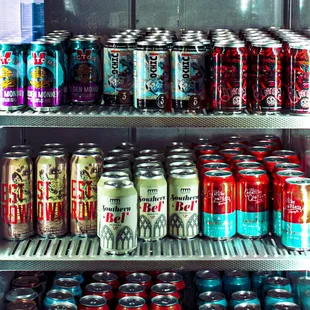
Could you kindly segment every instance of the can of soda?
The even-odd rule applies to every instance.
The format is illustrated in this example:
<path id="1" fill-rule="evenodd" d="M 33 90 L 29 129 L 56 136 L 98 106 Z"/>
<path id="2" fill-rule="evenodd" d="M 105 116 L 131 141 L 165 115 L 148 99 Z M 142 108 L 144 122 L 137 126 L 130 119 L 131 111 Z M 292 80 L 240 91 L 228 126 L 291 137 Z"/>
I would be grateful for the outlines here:
<path id="1" fill-rule="evenodd" d="M 225 274 L 223 278 L 223 288 L 224 292 L 228 299 L 232 294 L 233 293 L 239 291 L 249 291 L 251 288 L 251 281 L 249 276 L 247 272 L 243 271 L 233 270 L 234 271 L 229 271 L 225 272 Z"/>
<path id="2" fill-rule="evenodd" d="M 151 301 L 150 310 L 163 310 L 167 309 L 176 310 L 181 310 L 182 308 L 177 298 L 176 297 L 167 295 L 168 296 L 156 296 L 151 299 Z"/>
<path id="3" fill-rule="evenodd" d="M 282 149 L 282 144 L 281 140 L 278 136 L 270 134 L 263 134 L 265 135 L 260 135 L 255 137 L 257 141 L 258 140 L 265 140 L 270 142 L 274 142 L 277 143 L 278 147 L 278 149 Z"/>
<path id="4" fill-rule="evenodd" d="M 127 283 L 120 286 L 118 291 L 117 292 L 116 299 L 118 300 L 124 297 L 132 297 L 137 296 L 135 297 L 140 297 L 146 300 L 148 297 L 145 286 L 143 286 L 137 283 Z"/>
<path id="5" fill-rule="evenodd" d="M 29 300 L 34 301 L 38 306 L 38 294 L 34 289 L 30 288 L 14 288 L 16 289 L 12 289 L 6 293 L 5 298 L 5 300 L 6 304 L 18 300 Z"/>
<path id="6" fill-rule="evenodd" d="M 147 241 L 159 240 L 166 236 L 167 232 L 167 183 L 163 173 L 164 172 L 158 171 L 137 172 L 135 185 L 138 195 L 138 210 L 139 222 L 138 235 L 140 239 Z"/>
<path id="7" fill-rule="evenodd" d="M 72 303 L 64 302 L 56 302 L 52 304 L 49 308 L 49 310 L 76 310 L 78 309 L 76 305 Z"/>
<path id="8" fill-rule="evenodd" d="M 297 280 L 296 286 L 297 294 L 297 300 L 299 305 L 302 305 L 305 301 L 309 300 L 310 292 L 309 294 L 310 286 L 310 277 L 308 276 L 302 276 L 304 277 L 299 277 Z M 305 293 L 308 292 L 307 294 Z M 306 307 L 305 309 L 307 309 Z"/>
<path id="9" fill-rule="evenodd" d="M 128 297 L 124 297 L 120 299 L 119 298 L 118 304 L 116 308 L 116 310 L 125 310 L 129 309 L 144 310 L 148 310 L 148 308 L 146 304 L 146 302 L 143 298 L 135 296 L 132 296 Z"/>
<path id="10" fill-rule="evenodd" d="M 1 198 L 1 221 L 2 235 L 4 239 L 13 241 L 24 240 L 30 237 L 34 234 L 33 224 L 33 164 L 31 159 L 27 153 L 17 152 L 8 152 L 3 155 L 0 161 L 1 173 L 1 190 L 0 194 Z"/>
<path id="11" fill-rule="evenodd" d="M 271 175 L 275 168 L 276 164 L 288 162 L 289 161 L 285 158 L 280 156 L 268 156 L 263 159 L 263 163 L 267 172 Z"/>
<path id="12" fill-rule="evenodd" d="M 256 293 L 252 291 L 237 291 L 232 294 L 231 297 L 229 304 L 229 306 L 231 309 L 235 309 L 236 305 L 241 304 L 247 302 L 245 303 L 251 304 L 255 304 L 260 306 L 260 302 L 258 298 Z"/>
<path id="13" fill-rule="evenodd" d="M 227 142 L 220 145 L 220 147 L 221 151 L 223 149 L 234 149 L 240 151 L 245 152 L 248 146 L 244 144 L 237 142 Z"/>
<path id="14" fill-rule="evenodd" d="M 269 148 L 261 146 L 252 146 L 247 148 L 247 153 L 256 157 L 257 161 L 261 162 L 263 161 L 265 157 L 269 156 L 271 154 L 271 150 Z"/>
<path id="15" fill-rule="evenodd" d="M 265 170 L 254 170 L 246 169 L 239 171 L 237 185 L 237 233 L 246 238 L 259 238 L 263 237 L 269 233 L 270 216 L 269 205 L 269 180 Z"/>
<path id="16" fill-rule="evenodd" d="M 223 156 L 225 161 L 226 162 L 230 164 L 232 160 L 232 158 L 236 156 L 236 155 L 240 155 L 244 153 L 244 152 L 239 150 L 233 149 L 223 149 L 219 151 L 219 154 Z"/>
<path id="17" fill-rule="evenodd" d="M 80 286 L 80 282 L 76 280 L 68 278 L 60 278 L 55 280 L 53 286 L 52 285 L 52 290 L 57 289 L 66 290 L 72 293 L 76 302 L 77 304 L 82 295 L 82 290 Z"/>
<path id="18" fill-rule="evenodd" d="M 169 235 L 176 238 L 182 239 L 193 238 L 199 234 L 199 206 L 198 202 L 199 198 L 199 180 L 195 171 L 188 169 L 180 170 L 182 169 L 177 169 L 170 172 L 168 189 L 169 193 L 168 203 L 169 203 L 168 209 L 169 219 Z"/>
<path id="19" fill-rule="evenodd" d="M 201 270 L 203 271 L 198 271 L 196 274 L 195 280 L 194 280 L 197 291 L 200 293 L 208 291 L 218 292 L 222 292 L 222 281 L 219 272 L 208 270 Z"/>
<path id="20" fill-rule="evenodd" d="M 224 294 L 219 292 L 209 291 L 205 291 L 207 292 L 200 293 L 199 296 L 199 300 L 197 301 L 197 305 L 200 306 L 204 304 L 219 304 L 227 308 L 228 304 L 227 302 Z"/>
<path id="21" fill-rule="evenodd" d="M 100 213 L 101 218 L 98 218 L 98 221 L 101 221 L 100 228 L 100 245 L 103 250 L 104 251 L 111 254 L 125 254 L 133 251 L 137 246 L 137 221 L 138 217 L 137 206 L 137 193 L 131 181 L 108 181 L 102 185 L 101 179 L 98 184 L 98 208 L 101 208 Z"/>
<path id="22" fill-rule="evenodd" d="M 216 154 L 205 154 L 207 155 L 203 155 L 199 156 L 197 164 L 197 168 L 199 172 L 202 168 L 204 164 L 209 163 L 221 162 L 225 162 L 224 160 L 224 156 Z"/>
<path id="23" fill-rule="evenodd" d="M 277 276 L 273 276 L 275 277 L 269 277 L 265 280 L 263 288 L 265 295 L 267 291 L 274 289 L 279 289 L 286 290 L 290 292 L 292 291 L 290 280 L 286 278 Z"/>
<path id="24" fill-rule="evenodd" d="M 150 299 L 151 299 L 156 296 L 160 296 L 164 295 L 175 296 L 179 301 L 181 297 L 178 291 L 177 290 L 176 286 L 173 285 L 169 283 L 160 283 L 153 285 L 151 288 L 150 295 Z"/>
<path id="25" fill-rule="evenodd" d="M 78 310 L 109 310 L 109 308 L 107 304 L 107 300 L 104 297 L 95 295 L 86 295 L 81 298 L 79 302 Z"/>
<path id="26" fill-rule="evenodd" d="M 230 238 L 234 236 L 236 232 L 236 198 L 235 194 L 236 190 L 236 184 L 231 171 L 212 170 L 205 173 L 204 181 L 202 185 L 202 200 L 203 198 L 202 207 L 203 211 L 202 230 L 203 235 L 215 240 L 222 240 Z"/>
<path id="27" fill-rule="evenodd" d="M 13 301 L 8 304 L 7 310 L 38 310 L 37 306 L 35 302 L 31 300 L 21 299 Z"/>
<path id="28" fill-rule="evenodd" d="M 237 163 L 244 162 L 255 162 L 257 161 L 256 157 L 252 155 L 248 155 L 240 154 L 241 155 L 237 155 L 233 157 L 232 156 L 231 163 L 231 167 L 234 169 Z"/>
<path id="29" fill-rule="evenodd" d="M 108 284 L 104 283 L 98 283 L 91 283 L 87 285 L 86 286 L 84 295 L 95 295 L 104 297 L 107 301 L 108 306 L 112 309 L 115 307 L 115 302 L 114 295 L 112 290 L 112 286 Z"/>
<path id="30" fill-rule="evenodd" d="M 76 147 L 76 150 L 85 149 L 92 149 L 99 152 L 102 156 L 103 158 L 104 156 L 104 154 L 99 144 L 92 142 L 81 142 L 83 143 L 78 143 Z"/>
<path id="31" fill-rule="evenodd" d="M 272 310 L 274 304 L 281 302 L 294 302 L 292 296 L 291 292 L 288 291 L 283 289 L 271 289 L 266 292 L 266 296 L 264 302 L 265 306 L 265 310 Z"/>
<path id="32" fill-rule="evenodd" d="M 131 283 L 136 283 L 141 285 L 145 287 L 146 290 L 150 290 L 153 284 L 151 276 L 147 275 L 149 274 L 141 273 L 133 273 L 129 275 L 128 274 L 126 278 L 126 282 Z"/>
<path id="33" fill-rule="evenodd" d="M 252 145 L 255 146 L 266 147 L 272 152 L 280 149 L 279 148 L 279 147 L 277 143 L 273 141 L 265 140 L 256 140 L 252 142 Z"/>
<path id="34" fill-rule="evenodd" d="M 245 169 L 258 170 L 264 170 L 264 167 L 262 163 L 258 162 L 240 162 L 235 165 L 235 175 L 237 179 L 240 171 Z"/>
<path id="35" fill-rule="evenodd" d="M 5 110 L 12 111 L 19 110 L 25 107 L 25 86 L 26 67 L 25 58 L 26 50 L 24 45 L 12 43 L 9 41 L 0 43 L 0 69 L 2 78 L 2 82 L 0 86 L 0 110 Z"/>
<path id="36" fill-rule="evenodd" d="M 281 240 L 284 246 L 296 250 L 310 249 L 310 221 L 307 215 L 308 211 L 308 207 L 310 188 L 310 178 L 299 177 L 301 178 L 290 178 L 286 180 L 283 193 L 282 235 Z"/>
<path id="37" fill-rule="evenodd" d="M 291 150 L 286 150 L 280 149 L 282 150 L 277 150 L 272 152 L 272 155 L 275 156 L 280 156 L 286 158 L 287 158 L 288 162 L 294 164 L 300 164 L 300 160 L 296 152 Z"/>
<path id="38" fill-rule="evenodd" d="M 200 306 L 199 305 L 199 310 L 226 310 L 227 308 L 222 305 L 218 304 L 204 304 Z"/>
<path id="39" fill-rule="evenodd" d="M 273 305 L 272 310 L 300 310 L 300 308 L 297 304 L 290 302 L 278 302 Z M 309 303 L 308 307 L 310 305 Z M 307 309 L 306 307 L 305 309 Z"/>
<path id="40" fill-rule="evenodd" d="M 40 299 L 42 296 L 42 287 L 39 278 L 38 278 L 34 276 L 21 276 L 12 280 L 11 285 L 12 288 L 31 288 L 35 290 L 39 295 L 39 305 L 41 300 Z"/>
<path id="41" fill-rule="evenodd" d="M 252 288 L 253 290 L 261 300 L 265 297 L 263 293 L 263 289 L 264 281 L 269 277 L 276 276 L 278 275 L 277 272 L 273 271 L 259 271 L 257 272 L 253 272 L 252 275 Z"/>
<path id="42" fill-rule="evenodd" d="M 84 282 L 84 278 L 81 272 L 71 271 L 61 271 L 56 273 L 55 279 L 64 278 L 68 278 L 73 279 L 79 281 L 80 284 L 83 284 Z"/>
<path id="43" fill-rule="evenodd" d="M 92 279 L 96 281 L 96 282 L 105 283 L 111 286 L 115 294 L 118 289 L 120 285 L 120 282 L 117 275 L 115 273 L 109 272 L 101 272 L 94 274 L 92 277 Z"/>
<path id="44" fill-rule="evenodd" d="M 235 306 L 234 310 L 260 310 L 262 309 L 260 305 L 246 302 L 242 303 L 241 303 Z"/>
<path id="45" fill-rule="evenodd" d="M 68 231 L 68 218 L 67 185 L 67 160 L 64 153 L 60 151 L 55 150 L 53 151 L 41 151 L 36 160 L 36 206 L 37 222 L 36 231 L 39 236 L 50 238 L 55 238 L 65 235 Z"/>
<path id="46" fill-rule="evenodd" d="M 305 291 L 304 291 L 301 302 L 301 306 L 302 305 L 304 309 L 306 309 L 310 308 L 310 291 L 309 289 Z"/>
<path id="47" fill-rule="evenodd" d="M 43 304 L 44 310 L 48 310 L 51 305 L 56 302 L 69 302 L 75 304 L 76 304 L 73 294 L 73 293 L 67 290 L 63 289 L 55 289 L 48 291 L 45 298 L 44 297 Z"/>

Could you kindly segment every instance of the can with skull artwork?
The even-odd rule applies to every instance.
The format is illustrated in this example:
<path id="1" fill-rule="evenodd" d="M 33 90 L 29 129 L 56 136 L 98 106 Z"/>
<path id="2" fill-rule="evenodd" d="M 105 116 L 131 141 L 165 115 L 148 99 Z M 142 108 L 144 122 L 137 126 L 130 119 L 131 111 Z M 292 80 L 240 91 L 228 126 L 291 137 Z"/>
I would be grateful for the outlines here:
<path id="1" fill-rule="evenodd" d="M 70 164 L 71 170 L 70 190 L 71 196 L 70 208 L 71 232 L 73 234 L 81 237 L 94 236 L 97 234 L 97 184 L 103 169 L 103 159 L 99 152 L 95 152 L 91 150 L 78 150 L 73 153 Z"/>
<path id="2" fill-rule="evenodd" d="M 171 56 L 172 60 L 171 72 L 172 86 L 172 108 L 176 111 L 195 111 L 204 110 L 206 106 L 206 88 L 204 74 L 205 76 L 205 62 L 206 50 L 202 42 L 180 41 L 174 43 L 174 45 Z"/>
<path id="3" fill-rule="evenodd" d="M 36 230 L 37 234 L 43 237 L 52 238 L 60 237 L 67 233 L 68 229 L 67 224 L 67 213 L 68 209 L 67 200 L 67 161 L 65 153 L 57 150 L 45 151 L 40 152 L 36 160 L 36 209 L 37 221 Z"/>
<path id="4" fill-rule="evenodd" d="M 133 50 L 136 42 L 134 38 L 110 38 L 107 42 L 104 48 L 104 98 L 105 104 L 112 105 L 131 105 L 133 100 Z"/>
<path id="5" fill-rule="evenodd" d="M 134 51 L 134 107 L 142 111 L 151 111 L 164 112 L 169 110 L 169 51 L 165 42 L 161 41 L 139 41 Z"/>

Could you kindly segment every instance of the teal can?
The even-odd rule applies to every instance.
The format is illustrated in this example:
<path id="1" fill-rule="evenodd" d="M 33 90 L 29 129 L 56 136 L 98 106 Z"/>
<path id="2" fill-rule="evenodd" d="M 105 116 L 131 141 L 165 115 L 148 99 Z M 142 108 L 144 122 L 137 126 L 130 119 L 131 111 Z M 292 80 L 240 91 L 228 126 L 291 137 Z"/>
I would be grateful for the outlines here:
<path id="1" fill-rule="evenodd" d="M 195 283 L 196 288 L 199 293 L 210 291 L 222 292 L 222 280 L 220 275 L 218 272 L 209 270 L 204 270 L 196 272 Z"/>
<path id="2" fill-rule="evenodd" d="M 251 290 L 251 280 L 248 273 L 244 271 L 241 271 L 235 270 L 233 271 L 229 271 L 225 272 L 225 274 L 223 278 L 223 290 L 228 299 L 234 292 L 241 291 L 247 291 Z"/>
<path id="3" fill-rule="evenodd" d="M 282 274 L 281 272 L 271 271 L 261 271 L 257 272 L 253 272 L 252 275 L 252 289 L 257 295 L 259 299 L 263 299 L 265 297 L 263 291 L 264 282 L 267 278 L 275 276 L 282 276 Z"/>
<path id="4" fill-rule="evenodd" d="M 297 302 L 298 304 L 302 304 L 305 298 L 305 292 L 308 292 L 310 289 L 310 278 L 309 276 L 305 276 L 297 279 Z"/>
<path id="5" fill-rule="evenodd" d="M 199 308 L 199 310 L 226 310 L 227 308 L 221 305 L 217 304 L 203 304 L 205 305 L 201 305 Z"/>
<path id="6" fill-rule="evenodd" d="M 82 290 L 80 286 L 80 283 L 76 280 L 68 278 L 60 278 L 55 280 L 53 285 L 52 288 L 53 289 L 59 289 L 66 290 L 70 291 L 73 295 L 77 303 L 78 303 L 82 295 Z"/>
<path id="7" fill-rule="evenodd" d="M 267 292 L 264 302 L 265 304 L 265 310 L 272 310 L 274 304 L 281 302 L 294 302 L 291 292 L 281 289 L 272 289 L 268 291 Z"/>
<path id="8" fill-rule="evenodd" d="M 290 292 L 292 292 L 291 284 L 289 279 L 283 277 L 273 276 L 275 277 L 270 277 L 265 280 L 263 288 L 264 294 L 265 295 L 270 290 L 275 289 L 279 289 L 286 290 Z"/>
<path id="9" fill-rule="evenodd" d="M 48 310 L 51 305 L 56 302 L 64 302 L 71 303 L 75 304 L 76 303 L 74 298 L 73 293 L 67 290 L 61 289 L 54 289 L 49 291 L 48 291 L 45 298 L 44 299 L 43 304 L 44 310 Z"/>
<path id="10" fill-rule="evenodd" d="M 260 307 L 260 302 L 258 298 L 256 293 L 252 291 L 237 291 L 239 292 L 234 292 L 231 297 L 229 304 L 230 309 L 234 309 L 236 305 L 244 303 L 253 304 L 259 305 Z"/>
<path id="11" fill-rule="evenodd" d="M 292 288 L 292 293 L 295 303 L 298 303 L 297 288 L 298 278 L 303 277 L 304 277 L 310 274 L 310 272 L 308 271 L 287 271 L 286 273 L 286 277 L 290 280 Z"/>
<path id="12" fill-rule="evenodd" d="M 300 310 L 300 308 L 297 304 L 289 302 L 282 302 L 274 304 L 272 310 Z M 310 308 L 304 308 L 306 309 L 310 309 Z"/>
<path id="13" fill-rule="evenodd" d="M 208 291 L 200 294 L 199 295 L 199 299 L 197 303 L 197 304 L 199 307 L 205 304 L 218 304 L 223 306 L 227 308 L 228 304 L 224 294 L 219 292 Z"/>
<path id="14" fill-rule="evenodd" d="M 244 302 L 246 303 L 242 303 L 237 305 L 232 309 L 235 310 L 260 310 L 262 309 L 260 305 L 252 303 L 250 303 Z"/>

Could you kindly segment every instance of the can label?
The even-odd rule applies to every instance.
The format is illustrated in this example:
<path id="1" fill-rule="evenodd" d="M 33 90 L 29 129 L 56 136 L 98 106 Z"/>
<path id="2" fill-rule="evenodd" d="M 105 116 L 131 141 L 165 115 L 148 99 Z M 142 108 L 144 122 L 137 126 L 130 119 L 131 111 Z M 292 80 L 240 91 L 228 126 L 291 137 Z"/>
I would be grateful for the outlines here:
<path id="1" fill-rule="evenodd" d="M 273 213 L 273 230 L 274 234 L 280 237 L 281 237 L 282 233 L 282 212 L 278 210 L 274 210 Z"/>
<path id="2" fill-rule="evenodd" d="M 169 186 L 169 234 L 172 236 L 182 238 L 188 238 L 195 237 L 199 232 L 199 219 L 198 186 L 178 187 L 180 186 Z"/>
<path id="3" fill-rule="evenodd" d="M 145 187 L 141 186 L 138 190 L 139 196 L 138 195 L 139 209 L 139 237 L 142 239 L 159 239 L 164 237 L 167 233 L 167 186 L 159 186 L 155 188 Z"/>
<path id="4" fill-rule="evenodd" d="M 27 67 L 28 89 L 27 88 L 28 105 L 34 107 L 55 107 L 60 105 L 62 100 L 63 95 L 64 73 L 63 68 L 59 60 L 60 58 L 60 53 L 55 51 L 53 56 L 49 56 L 47 52 L 40 52 L 30 51 L 27 60 Z"/>
<path id="5" fill-rule="evenodd" d="M 193 52 L 186 52 L 172 51 L 172 98 L 174 101 L 173 108 L 178 109 L 201 109 L 206 98 L 205 79 L 204 81 L 205 71 L 205 53 Z"/>
<path id="6" fill-rule="evenodd" d="M 21 51 L 18 53 L 9 50 L 0 51 L 0 106 L 6 107 L 17 106 L 22 106 L 24 103 L 24 90 L 25 78 L 24 80 L 25 72 L 25 63 L 23 58 L 23 54 Z"/>
<path id="7" fill-rule="evenodd" d="M 93 49 L 76 49 L 70 56 L 70 92 L 72 101 L 79 102 L 97 102 L 100 98 L 101 67 L 101 57 L 100 52 Z"/>
<path id="8" fill-rule="evenodd" d="M 37 165 L 37 234 L 44 236 L 59 236 L 64 235 L 67 231 L 67 169 L 66 165 L 57 163 L 57 159 L 53 157 L 48 158 L 44 157 L 45 163 L 40 163 L 40 158 Z"/>
<path id="9" fill-rule="evenodd" d="M 131 100 L 131 96 L 133 95 L 133 50 L 122 48 L 104 48 L 104 95 L 118 96 L 120 103 L 129 104 Z"/>
<path id="10" fill-rule="evenodd" d="M 139 51 L 135 50 L 134 53 L 134 92 L 134 104 L 136 108 L 145 109 L 165 109 L 167 104 L 167 96 L 169 89 L 169 55 L 168 51 Z"/>
<path id="11" fill-rule="evenodd" d="M 137 195 L 133 195 L 128 197 L 111 197 L 104 195 L 103 197 L 99 196 L 99 202 L 101 218 L 100 220 L 102 224 L 100 226 L 100 244 L 103 249 L 113 252 L 127 252 L 133 250 L 137 245 L 137 217 L 138 219 L 137 210 Z"/>
<path id="12" fill-rule="evenodd" d="M 270 215 L 269 211 L 259 212 L 247 212 L 237 210 L 237 221 L 238 225 L 237 229 L 238 233 L 244 236 L 250 236 L 257 237 L 266 235 L 269 231 L 269 223 Z"/>
<path id="13" fill-rule="evenodd" d="M 18 239 L 23 240 L 33 235 L 33 210 L 32 165 L 30 165 L 24 160 L 8 160 L 4 159 L 2 163 L 1 194 L 1 218 L 3 233 L 3 237 L 6 239 Z"/>
<path id="14" fill-rule="evenodd" d="M 78 235 L 86 234 L 89 235 L 97 235 L 97 186 L 102 170 L 102 162 L 101 164 L 97 162 L 95 156 L 93 157 L 78 157 L 78 161 L 71 163 L 71 208 L 70 212 L 71 216 L 71 232 Z"/>

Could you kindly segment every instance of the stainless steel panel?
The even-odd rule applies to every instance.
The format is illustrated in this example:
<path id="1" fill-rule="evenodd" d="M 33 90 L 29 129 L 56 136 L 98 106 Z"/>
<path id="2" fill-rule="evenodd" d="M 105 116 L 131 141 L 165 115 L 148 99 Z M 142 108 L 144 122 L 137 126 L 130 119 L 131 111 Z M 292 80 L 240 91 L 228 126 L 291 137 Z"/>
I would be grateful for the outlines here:
<path id="1" fill-rule="evenodd" d="M 103 254 L 100 248 L 98 238 L 90 239 L 80 239 L 76 237 L 67 237 L 53 240 L 36 238 L 21 242 L 0 242 L 0 269 L 5 270 L 122 270 L 130 271 L 139 270 L 188 270 L 211 269 L 224 270 L 239 269 L 252 271 L 259 270 L 306 270 L 309 266 L 309 251 L 300 252 L 290 251 L 284 248 L 277 239 L 270 237 L 260 240 L 246 240 L 237 238 L 229 241 L 212 241 L 204 239 L 182 240 L 169 239 L 153 242 L 140 242 L 136 251 L 130 255 L 116 256 Z"/>
<path id="2" fill-rule="evenodd" d="M 292 24 L 292 28 L 300 29 L 302 28 L 309 27 L 310 25 L 310 17 L 309 13 L 310 9 L 310 4 L 309 0 L 291 0 L 291 10 Z"/>

